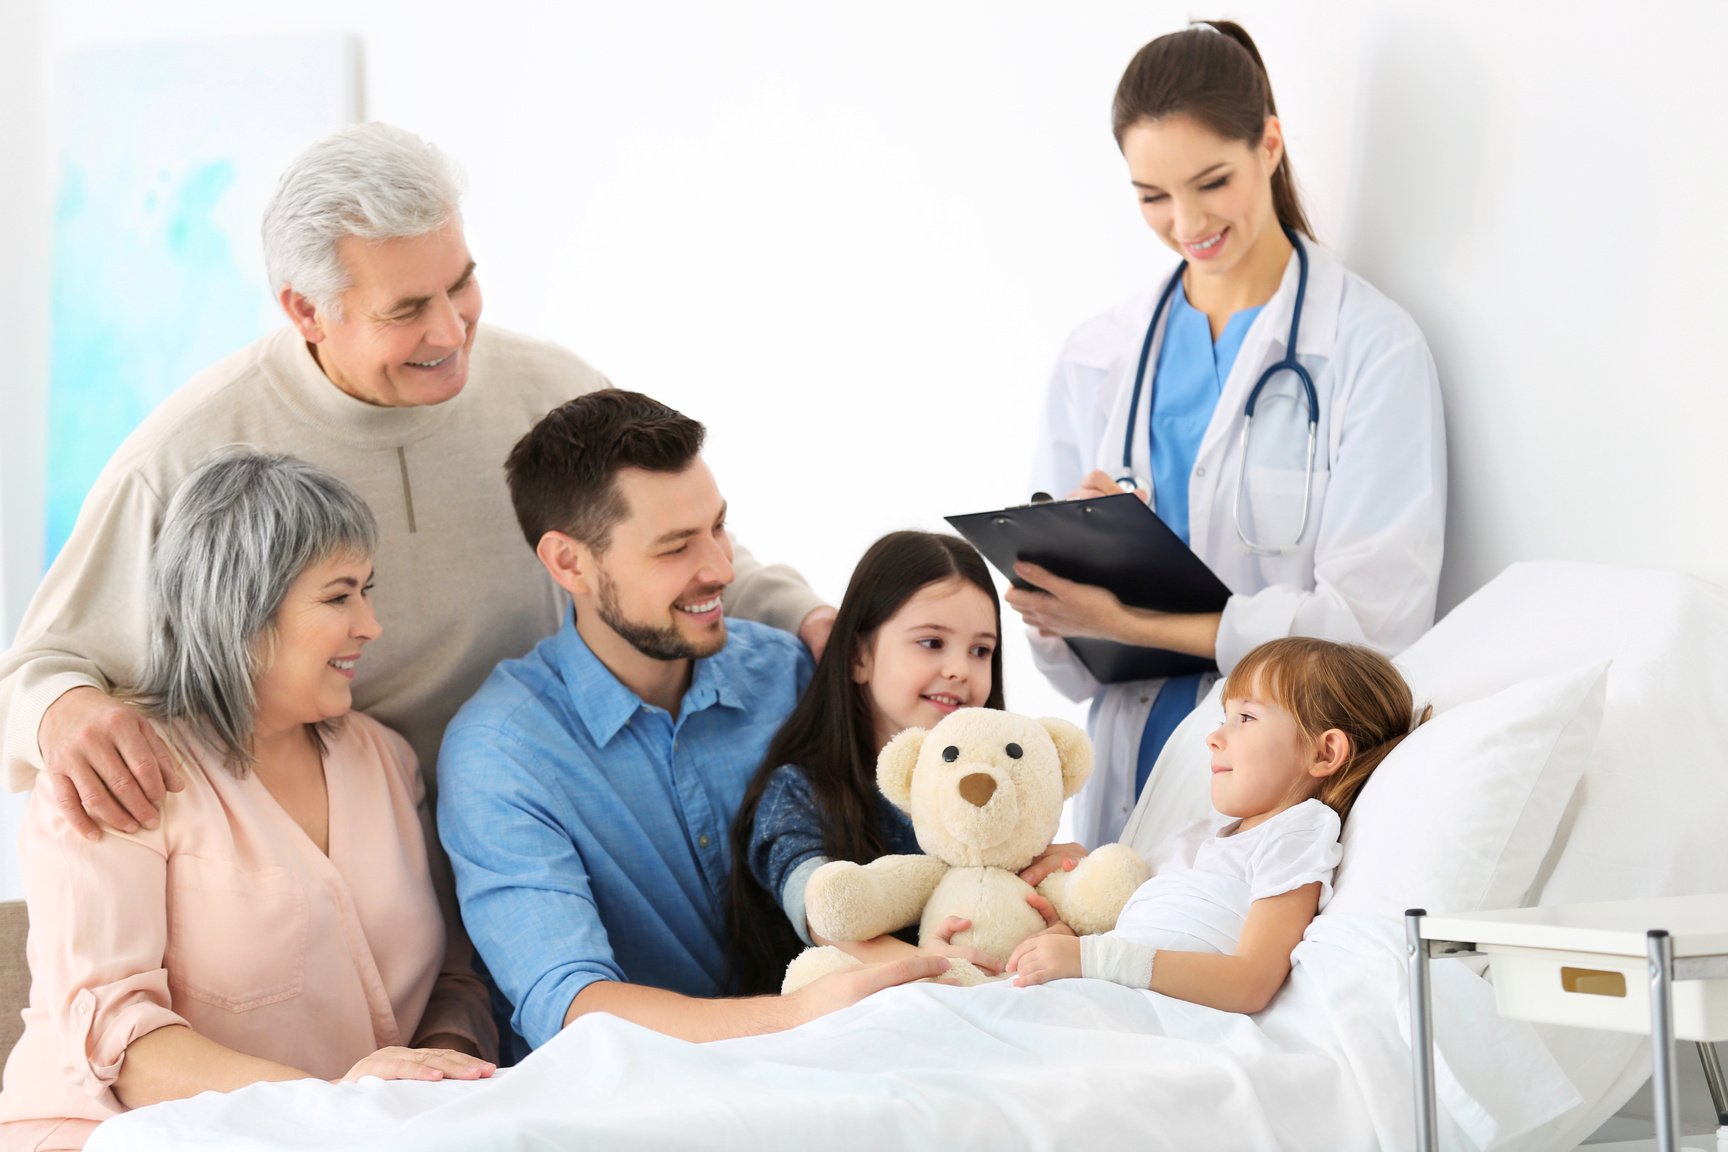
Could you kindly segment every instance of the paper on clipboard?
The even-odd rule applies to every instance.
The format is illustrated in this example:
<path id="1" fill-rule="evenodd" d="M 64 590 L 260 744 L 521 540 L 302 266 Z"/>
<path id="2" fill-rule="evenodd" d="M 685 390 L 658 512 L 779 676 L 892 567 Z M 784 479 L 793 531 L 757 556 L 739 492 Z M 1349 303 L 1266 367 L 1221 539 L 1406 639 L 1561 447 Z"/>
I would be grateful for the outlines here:
<path id="1" fill-rule="evenodd" d="M 1064 578 L 1107 588 L 1127 605 L 1177 613 L 1221 612 L 1231 592 L 1138 495 L 1125 493 L 1097 498 L 1043 503 L 944 518 L 1017 587 L 1032 587 L 1012 573 L 1018 559 L 1037 564 Z M 1081 663 L 1102 684 L 1215 671 L 1215 660 L 1086 637 L 1066 641 Z"/>

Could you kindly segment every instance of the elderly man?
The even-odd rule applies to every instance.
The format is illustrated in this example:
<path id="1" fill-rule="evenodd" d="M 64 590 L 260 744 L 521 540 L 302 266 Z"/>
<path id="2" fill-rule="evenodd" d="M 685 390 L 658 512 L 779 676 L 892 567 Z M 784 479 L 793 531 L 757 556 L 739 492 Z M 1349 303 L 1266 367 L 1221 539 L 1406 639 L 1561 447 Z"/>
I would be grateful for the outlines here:
<path id="1" fill-rule="evenodd" d="M 288 167 L 264 218 L 267 269 L 290 324 L 198 375 L 151 414 L 115 453 L 86 500 L 72 534 L 30 605 L 13 648 L 0 658 L 0 713 L 5 719 L 3 758 L 10 787 L 29 788 L 41 768 L 63 811 L 88 836 L 100 835 L 95 818 L 127 831 L 155 824 L 164 791 L 179 788 L 164 750 L 115 691 L 134 682 L 144 654 L 147 561 L 166 504 L 180 481 L 216 447 L 238 441 L 301 457 L 341 476 L 364 496 L 379 520 L 376 608 L 388 626 L 355 686 L 354 705 L 406 735 L 429 777 L 446 722 L 500 660 L 518 655 L 558 628 L 562 596 L 519 540 L 501 469 L 509 449 L 547 410 L 607 383 L 593 368 L 561 348 L 479 324 L 482 296 L 460 218 L 461 175 L 446 157 L 411 133 L 377 123 L 351 127 L 315 144 Z M 819 651 L 833 616 L 794 572 L 759 565 L 740 550 L 729 610 L 799 634 Z"/>

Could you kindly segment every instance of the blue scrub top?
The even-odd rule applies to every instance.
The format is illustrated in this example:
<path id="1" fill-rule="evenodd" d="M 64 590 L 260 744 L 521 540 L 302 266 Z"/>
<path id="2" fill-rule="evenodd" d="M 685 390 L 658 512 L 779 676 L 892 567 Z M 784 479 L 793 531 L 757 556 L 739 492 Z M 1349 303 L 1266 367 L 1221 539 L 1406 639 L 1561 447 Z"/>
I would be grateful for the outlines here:
<path id="1" fill-rule="evenodd" d="M 1262 306 L 1233 313 L 1216 342 L 1212 341 L 1208 317 L 1190 304 L 1180 283 L 1174 293 L 1158 357 L 1151 415 L 1148 423 L 1155 512 L 1185 543 L 1190 541 L 1189 494 L 1190 480 L 1204 435 L 1243 342 Z"/>
<path id="2" fill-rule="evenodd" d="M 1262 308 L 1258 306 L 1232 314 L 1215 343 L 1212 339 L 1208 317 L 1190 305 L 1179 283 L 1173 297 L 1158 358 L 1149 429 L 1155 513 L 1186 543 L 1190 542 L 1189 488 L 1200 445 L 1246 335 Z M 1192 675 L 1166 680 L 1148 715 L 1137 756 L 1135 792 L 1137 796 L 1169 736 L 1196 705 L 1202 676 Z"/>

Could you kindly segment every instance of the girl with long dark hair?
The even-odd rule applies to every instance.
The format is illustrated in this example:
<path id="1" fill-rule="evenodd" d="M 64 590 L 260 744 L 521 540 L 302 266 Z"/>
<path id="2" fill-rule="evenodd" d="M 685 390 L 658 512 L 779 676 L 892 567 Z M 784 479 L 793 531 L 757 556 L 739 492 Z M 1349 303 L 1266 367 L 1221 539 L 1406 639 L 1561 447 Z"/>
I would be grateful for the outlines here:
<path id="1" fill-rule="evenodd" d="M 866 863 L 882 855 L 919 852 L 909 819 L 882 796 L 876 785 L 876 760 L 882 746 L 904 727 L 929 727 L 959 707 L 1002 708 L 1000 610 L 995 588 L 983 560 L 970 545 L 952 536 L 902 530 L 879 539 L 860 560 L 839 609 L 833 632 L 808 689 L 772 743 L 745 797 L 732 831 L 733 870 L 727 908 L 735 993 L 777 992 L 786 964 L 812 940 L 803 913 L 803 892 L 811 872 L 829 859 Z M 866 960 L 881 960 L 914 947 L 895 937 L 841 946 Z M 999 969 L 999 963 L 957 947 L 952 953 Z"/>

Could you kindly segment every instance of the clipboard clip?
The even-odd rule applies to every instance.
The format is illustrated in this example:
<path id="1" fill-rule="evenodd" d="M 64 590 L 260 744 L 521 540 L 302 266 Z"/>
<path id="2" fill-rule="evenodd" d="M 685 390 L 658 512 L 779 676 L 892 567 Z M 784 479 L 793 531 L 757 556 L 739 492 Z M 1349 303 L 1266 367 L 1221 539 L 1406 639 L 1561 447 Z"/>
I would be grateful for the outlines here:
<path id="1" fill-rule="evenodd" d="M 1013 523 L 1013 517 L 1007 514 L 1016 510 L 1036 507 L 1045 504 L 1055 503 L 1055 499 L 1047 492 L 1040 490 L 1032 493 L 1028 503 L 1009 507 L 992 517 L 992 522 L 999 527 L 1005 526 Z"/>

